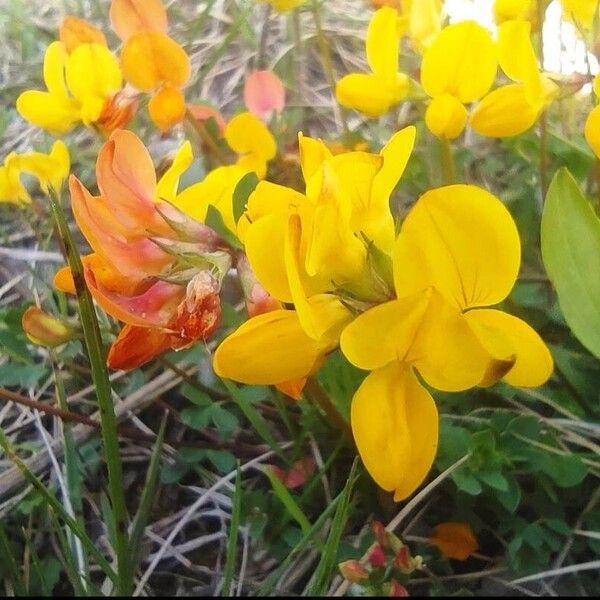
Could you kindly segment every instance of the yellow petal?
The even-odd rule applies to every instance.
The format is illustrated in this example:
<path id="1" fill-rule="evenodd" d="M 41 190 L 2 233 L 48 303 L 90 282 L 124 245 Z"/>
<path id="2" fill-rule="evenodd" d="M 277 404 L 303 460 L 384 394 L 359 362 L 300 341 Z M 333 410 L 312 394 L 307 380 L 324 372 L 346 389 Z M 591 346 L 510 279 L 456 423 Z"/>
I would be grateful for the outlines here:
<path id="1" fill-rule="evenodd" d="M 345 328 L 341 335 L 340 341 L 341 349 L 351 363 L 360 368 L 370 370 L 378 369 L 394 361 L 406 361 L 429 305 L 431 292 L 419 293 L 375 306 L 363 313 Z"/>
<path id="2" fill-rule="evenodd" d="M 334 348 L 330 343 L 314 340 L 305 333 L 295 311 L 283 310 L 276 310 L 255 317 L 246 322 L 220 344 L 214 355 L 213 366 L 217 375 L 243 383 L 252 384 L 277 384 L 305 377 L 320 365 L 325 354 Z"/>
<path id="3" fill-rule="evenodd" d="M 232 150 L 241 155 L 253 155 L 267 161 L 275 157 L 277 150 L 276 142 L 272 134 L 263 122 L 250 112 L 244 112 L 233 117 L 228 123 L 224 132 L 225 139 Z"/>
<path id="4" fill-rule="evenodd" d="M 585 125 L 585 136 L 586 140 L 592 149 L 595 155 L 600 158 L 600 104 L 592 110 L 588 116 Z"/>
<path id="5" fill-rule="evenodd" d="M 65 72 L 67 85 L 74 98 L 80 102 L 82 106 L 81 113 L 83 121 L 88 124 L 97 120 L 100 116 L 108 98 L 120 90 L 122 83 L 122 77 L 117 60 L 106 47 L 98 44 L 83 44 L 76 47 L 67 60 Z"/>
<path id="6" fill-rule="evenodd" d="M 474 333 L 460 310 L 448 302 L 438 293 L 434 291 L 421 325 L 416 335 L 406 360 L 415 366 L 423 378 L 430 386 L 443 391 L 454 392 L 466 390 L 492 378 L 499 379 L 514 365 L 512 357 L 494 356 L 484 346 Z"/>
<path id="7" fill-rule="evenodd" d="M 402 100 L 408 94 L 408 79 L 406 75 L 398 73 L 396 78 L 390 81 L 377 75 L 357 73 L 347 75 L 337 82 L 335 92 L 337 100 L 342 106 L 356 110 L 370 117 L 378 117 L 385 113 L 393 106 Z"/>
<path id="8" fill-rule="evenodd" d="M 531 13 L 531 8 L 532 0 L 495 0 L 493 8 L 496 22 L 500 24 L 506 21 L 517 19 L 526 19 Z"/>
<path id="9" fill-rule="evenodd" d="M 325 160 L 333 156 L 331 152 L 324 143 L 320 139 L 316 139 L 305 136 L 299 132 L 299 152 L 300 160 L 304 181 L 308 184 L 309 180 L 315 175 Z"/>
<path id="10" fill-rule="evenodd" d="M 246 232 L 252 223 L 270 214 L 276 213 L 281 214 L 288 214 L 291 212 L 297 212 L 307 205 L 307 200 L 305 196 L 296 191 L 284 186 L 265 181 L 260 181 L 257 186 L 248 198 L 246 210 L 238 222 L 237 227 L 237 235 L 239 240 L 244 242 Z"/>
<path id="11" fill-rule="evenodd" d="M 132 85 L 142 91 L 151 91 L 165 84 L 170 84 L 175 87 L 181 87 L 188 81 L 191 72 L 189 58 L 181 46 L 166 35 L 158 31 L 140 31 L 128 39 L 121 52 L 121 65 L 125 79 Z"/>
<path id="12" fill-rule="evenodd" d="M 509 355 L 513 355 L 514 365 L 503 378 L 512 385 L 520 387 L 536 387 L 544 384 L 552 374 L 553 368 L 553 359 L 547 347 L 541 338 L 527 323 L 516 317 L 501 311 L 490 309 L 468 311 L 465 315 L 466 320 L 481 342 L 492 355 L 500 357 Z"/>
<path id="13" fill-rule="evenodd" d="M 0 166 L 0 203 L 5 202 L 20 204 L 21 203 L 31 203 L 31 197 L 23 185 L 20 180 L 20 172 L 10 160 L 10 154 L 6 160 L 4 166 Z"/>
<path id="14" fill-rule="evenodd" d="M 454 185 L 431 190 L 421 197 L 405 219 L 394 249 L 394 282 L 398 296 L 404 296 L 434 286 L 446 299 L 462 309 L 496 304 L 507 296 L 516 280 L 520 264 L 520 240 L 516 226 L 508 210 L 495 196 L 476 186 L 464 185 Z"/>
<path id="15" fill-rule="evenodd" d="M 561 0 L 563 7 L 563 14 L 566 18 L 574 21 L 579 27 L 586 28 L 590 28 L 592 25 L 597 14 L 598 8 L 597 0 Z"/>
<path id="16" fill-rule="evenodd" d="M 330 321 L 329 316 L 325 316 L 322 305 L 314 306 L 309 302 L 309 296 L 328 291 L 332 285 L 326 279 L 310 278 L 302 266 L 301 240 L 302 230 L 300 216 L 295 213 L 288 217 L 286 238 L 284 244 L 284 260 L 287 278 L 292 298 L 301 323 L 307 334 L 315 339 L 320 339 L 330 327 Z M 331 301 L 341 310 L 346 311 L 337 298 L 332 296 Z"/>
<path id="17" fill-rule="evenodd" d="M 68 176 L 70 168 L 70 159 L 68 150 L 66 146 L 62 141 L 58 140 L 53 145 L 50 153 L 46 154 L 38 152 L 32 152 L 16 157 L 15 161 L 19 169 L 32 175 L 37 178 L 42 189 L 47 192 L 49 187 L 54 189 L 56 192 L 60 192 L 62 185 Z"/>
<path id="18" fill-rule="evenodd" d="M 496 76 L 497 64 L 496 49 L 489 32 L 473 21 L 463 21 L 444 28 L 424 55 L 421 70 L 421 82 L 427 94 L 434 98 L 445 93 L 451 94 L 464 104 L 472 102 L 484 96 L 490 88 Z"/>
<path id="19" fill-rule="evenodd" d="M 186 141 L 178 150 L 170 166 L 160 179 L 157 185 L 157 192 L 156 201 L 165 200 L 172 203 L 176 202 L 177 191 L 180 177 L 189 168 L 193 161 L 193 153 L 190 141 Z"/>
<path id="20" fill-rule="evenodd" d="M 177 195 L 173 203 L 179 209 L 192 218 L 200 222 L 204 222 L 209 204 L 214 206 L 220 214 L 226 227 L 233 233 L 237 230 L 233 214 L 233 195 L 235 188 L 240 180 L 247 172 L 235 165 L 227 165 L 213 170 L 202 181 L 190 186 Z"/>
<path id="21" fill-rule="evenodd" d="M 418 50 L 421 51 L 425 48 L 429 47 L 441 30 L 442 4 L 441 0 L 413 0 L 410 3 L 409 13 L 408 30 L 411 40 Z"/>
<path id="22" fill-rule="evenodd" d="M 69 95 L 67 89 L 65 79 L 65 67 L 68 55 L 65 46 L 60 42 L 52 42 L 47 48 L 44 56 L 43 75 L 48 92 L 57 98 L 68 99 Z"/>
<path id="23" fill-rule="evenodd" d="M 525 89 L 524 84 L 512 84 L 500 87 L 485 96 L 474 110 L 471 116 L 471 127 L 480 135 L 499 138 L 518 135 L 526 131 L 534 125 L 544 106 L 531 104 L 528 100 Z"/>
<path id="24" fill-rule="evenodd" d="M 388 491 L 394 491 L 394 500 L 399 501 L 413 493 L 426 477 L 432 465 L 437 450 L 439 419 L 436 406 L 430 394 L 420 385 L 408 366 L 395 362 L 386 367 L 373 372 L 364 380 L 354 396 L 351 407 L 351 425 L 360 456 L 369 473 L 381 488 Z"/>
<path id="25" fill-rule="evenodd" d="M 394 80 L 398 70 L 398 60 L 400 40 L 400 34 L 398 16 L 398 12 L 390 7 L 383 7 L 374 13 L 370 21 L 366 37 L 366 51 L 368 64 L 373 72 L 385 80 Z"/>
<path id="26" fill-rule="evenodd" d="M 539 71 L 536 55 L 530 37 L 531 24 L 524 20 L 512 20 L 504 23 L 500 26 L 498 36 L 498 53 L 499 63 L 502 69 L 509 78 L 516 82 L 523 82 L 536 77 Z"/>
<path id="27" fill-rule="evenodd" d="M 22 117 L 29 122 L 37 126 L 56 134 L 60 134 L 65 133 L 70 130 L 79 119 L 79 107 L 74 101 L 61 99 L 46 92 L 29 90 L 22 93 L 17 99 L 16 106 L 17 110 Z"/>
<path id="28" fill-rule="evenodd" d="M 427 108 L 425 116 L 425 120 L 428 128 L 434 135 L 442 139 L 451 140 L 457 138 L 463 131 L 466 125 L 468 115 L 465 106 L 453 96 L 449 94 L 443 94 L 433 99 Z"/>
<path id="29" fill-rule="evenodd" d="M 178 89 L 170 85 L 165 85 L 156 93 L 151 98 L 149 102 L 148 108 L 150 116 L 153 122 L 161 131 L 165 132 L 184 119 L 186 111 L 185 99 L 183 93 Z"/>

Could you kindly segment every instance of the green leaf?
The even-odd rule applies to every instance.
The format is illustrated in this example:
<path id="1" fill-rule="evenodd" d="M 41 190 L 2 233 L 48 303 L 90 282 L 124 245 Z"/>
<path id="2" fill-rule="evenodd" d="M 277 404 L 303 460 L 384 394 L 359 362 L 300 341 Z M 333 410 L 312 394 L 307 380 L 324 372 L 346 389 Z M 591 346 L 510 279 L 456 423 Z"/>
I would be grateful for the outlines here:
<path id="1" fill-rule="evenodd" d="M 250 195 L 258 185 L 259 181 L 258 177 L 254 172 L 250 172 L 242 177 L 237 184 L 233 193 L 233 214 L 235 223 L 237 224 L 240 218 L 245 211 L 248 199 Z"/>
<path id="2" fill-rule="evenodd" d="M 520 504 L 521 496 L 521 490 L 518 483 L 514 477 L 509 476 L 507 479 L 507 489 L 502 491 L 498 490 L 495 494 L 495 496 L 505 509 L 511 513 L 514 513 Z"/>
<path id="3" fill-rule="evenodd" d="M 500 491 L 508 491 L 508 480 L 504 477 L 500 471 L 480 471 L 476 474 L 479 480 L 495 490 Z"/>
<path id="4" fill-rule="evenodd" d="M 600 222 L 592 207 L 581 192 L 576 182 L 567 169 L 562 168 L 556 174 L 551 184 L 547 195 L 542 218 L 541 236 L 543 261 L 549 276 L 556 289 L 563 314 L 574 334 L 595 356 L 600 357 Z"/>
<path id="5" fill-rule="evenodd" d="M 205 224 L 215 231 L 218 235 L 235 248 L 241 248 L 239 240 L 236 237 L 226 226 L 221 215 L 213 205 L 209 205 L 208 208 L 205 220 Z"/>
<path id="6" fill-rule="evenodd" d="M 452 473 L 451 477 L 459 489 L 470 495 L 478 495 L 481 493 L 482 489 L 481 485 L 475 476 L 472 474 L 465 468 L 460 468 Z"/>
<path id="7" fill-rule="evenodd" d="M 551 478 L 557 486 L 565 488 L 572 487 L 581 483 L 587 474 L 587 468 L 580 458 L 574 455 L 563 456 L 557 455 L 553 455 L 541 469 Z"/>
<path id="8" fill-rule="evenodd" d="M 187 408 L 181 411 L 180 416 L 181 421 L 186 425 L 194 429 L 203 430 L 211 423 L 211 412 L 209 408 L 195 408 Z"/>
<path id="9" fill-rule="evenodd" d="M 222 473 L 229 473 L 235 468 L 236 462 L 236 458 L 231 452 L 223 450 L 218 450 L 206 449 L 205 454 L 206 458 Z"/>
<path id="10" fill-rule="evenodd" d="M 236 416 L 218 404 L 213 404 L 209 410 L 212 421 L 219 432 L 224 437 L 229 437 L 239 428 L 239 422 Z"/>

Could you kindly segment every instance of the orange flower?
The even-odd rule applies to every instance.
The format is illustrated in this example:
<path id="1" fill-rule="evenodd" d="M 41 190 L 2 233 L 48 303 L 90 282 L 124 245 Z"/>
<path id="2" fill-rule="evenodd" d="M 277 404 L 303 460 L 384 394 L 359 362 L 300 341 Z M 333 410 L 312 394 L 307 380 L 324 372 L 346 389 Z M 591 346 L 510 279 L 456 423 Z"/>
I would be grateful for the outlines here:
<path id="1" fill-rule="evenodd" d="M 475 536 L 471 528 L 467 523 L 459 522 L 447 522 L 439 524 L 435 527 L 429 540 L 430 543 L 438 547 L 444 557 L 463 561 L 470 557 L 478 548 L 478 544 Z"/>
<path id="2" fill-rule="evenodd" d="M 78 46 L 82 44 L 99 44 L 107 47 L 105 36 L 102 31 L 84 20 L 73 16 L 66 16 L 61 23 L 59 30 L 59 40 L 64 46 L 69 55 Z"/>
<path id="3" fill-rule="evenodd" d="M 219 293 L 222 279 L 231 265 L 229 250 L 212 229 L 188 218 L 171 205 L 158 200 L 156 176 L 150 156 L 140 140 L 130 131 L 116 130 L 99 152 L 96 171 L 100 196 L 95 197 L 73 176 L 70 181 L 72 208 L 77 224 L 94 252 L 83 259 L 85 281 L 97 303 L 110 315 L 126 324 L 110 351 L 108 362 L 112 368 L 135 368 L 165 350 L 182 348 L 199 339 L 205 339 L 213 333 L 219 325 L 220 313 Z M 75 292 L 75 285 L 68 269 L 63 269 L 55 276 L 55 286 L 67 292 Z"/>
<path id="4" fill-rule="evenodd" d="M 190 61 L 183 48 L 166 34 L 168 24 L 166 12 L 160 0 L 112 0 L 110 11 L 111 26 L 124 43 L 121 55 L 121 66 L 124 78 L 138 90 L 153 93 L 149 106 L 149 113 L 152 120 L 159 129 L 166 131 L 184 118 L 186 109 L 184 96 L 180 89 L 186 84 L 190 76 Z"/>

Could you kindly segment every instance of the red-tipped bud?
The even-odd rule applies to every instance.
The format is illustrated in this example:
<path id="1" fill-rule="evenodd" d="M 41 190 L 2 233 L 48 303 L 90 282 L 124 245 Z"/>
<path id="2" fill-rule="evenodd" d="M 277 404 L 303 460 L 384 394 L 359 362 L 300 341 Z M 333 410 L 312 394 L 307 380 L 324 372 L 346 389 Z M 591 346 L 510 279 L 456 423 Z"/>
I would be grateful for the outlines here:
<path id="1" fill-rule="evenodd" d="M 395 580 L 390 581 L 390 586 L 389 597 L 408 597 L 409 595 L 407 589 Z"/>
<path id="2" fill-rule="evenodd" d="M 369 577 L 368 573 L 358 560 L 349 560 L 339 564 L 338 567 L 343 577 L 351 583 L 358 583 L 365 580 Z"/>
<path id="3" fill-rule="evenodd" d="M 386 565 L 386 558 L 384 549 L 381 545 L 377 544 L 371 553 L 369 557 L 369 562 L 374 568 L 383 567 Z"/>
<path id="4" fill-rule="evenodd" d="M 371 524 L 371 527 L 379 545 L 385 548 L 388 542 L 387 537 L 387 533 L 383 524 L 379 521 L 374 520 Z"/>

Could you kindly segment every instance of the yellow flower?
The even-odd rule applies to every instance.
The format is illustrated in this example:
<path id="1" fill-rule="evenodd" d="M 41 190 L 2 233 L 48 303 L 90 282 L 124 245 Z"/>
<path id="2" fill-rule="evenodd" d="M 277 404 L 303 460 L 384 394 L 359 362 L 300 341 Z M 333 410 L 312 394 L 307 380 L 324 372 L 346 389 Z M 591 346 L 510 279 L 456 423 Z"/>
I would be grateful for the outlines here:
<path id="1" fill-rule="evenodd" d="M 20 155 L 13 153 L 9 154 L 5 160 L 4 165 L 0 167 L 0 202 L 29 203 L 32 199 L 20 180 L 21 173 L 26 173 L 35 177 L 38 181 L 44 193 L 48 193 L 50 188 L 59 193 L 63 183 L 69 174 L 70 166 L 70 159 L 68 149 L 62 141 L 55 141 L 49 154 L 37 152 L 32 152 Z"/>
<path id="2" fill-rule="evenodd" d="M 267 162 L 275 157 L 277 150 L 276 142 L 272 134 L 261 120 L 250 112 L 244 112 L 231 119 L 225 127 L 224 136 L 229 146 L 240 156 L 237 162 L 238 166 L 247 171 L 254 171 L 260 179 L 266 177 Z"/>
<path id="3" fill-rule="evenodd" d="M 497 24 L 501 24 L 506 21 L 513 20 L 529 20 L 535 16 L 536 2 L 533 0 L 495 0 L 493 7 L 495 20 Z"/>
<path id="4" fill-rule="evenodd" d="M 401 4 L 401 15 L 406 24 L 406 32 L 416 50 L 421 51 L 429 47 L 441 30 L 441 25 L 443 8 L 443 4 L 441 0 L 404 0 Z"/>
<path id="5" fill-rule="evenodd" d="M 366 42 L 366 48 L 367 60 L 372 73 L 352 73 L 342 78 L 336 85 L 336 98 L 341 105 L 357 110 L 370 117 L 377 117 L 383 114 L 405 97 L 408 91 L 408 79 L 406 75 L 398 72 L 398 57 L 401 33 L 399 16 L 398 11 L 388 7 L 382 7 L 374 13 L 368 28 Z"/>
<path id="6" fill-rule="evenodd" d="M 561 0 L 563 11 L 563 16 L 572 21 L 581 28 L 588 29 L 592 27 L 594 20 L 598 13 L 598 8 L 599 8 L 597 0 Z"/>
<path id="7" fill-rule="evenodd" d="M 275 9 L 280 12 L 286 12 L 294 9 L 304 4 L 305 0 L 260 0 L 260 2 L 265 3 L 269 3 Z"/>
<path id="8" fill-rule="evenodd" d="M 499 310 L 487 308 L 504 300 L 515 283 L 520 263 L 520 244 L 517 229 L 509 213 L 497 198 L 475 186 L 457 185 L 429 191 L 420 198 L 405 220 L 394 247 L 393 268 L 396 299 L 367 310 L 346 327 L 341 336 L 341 349 L 353 365 L 371 371 L 354 396 L 351 412 L 353 433 L 363 462 L 375 480 L 399 501 L 411 494 L 426 476 L 434 459 L 438 432 L 438 417 L 433 399 L 417 381 L 414 370 L 432 387 L 446 391 L 459 391 L 478 385 L 490 385 L 502 377 L 514 386 L 537 386 L 543 384 L 552 373 L 552 357 L 540 337 L 523 321 Z"/>
<path id="9" fill-rule="evenodd" d="M 427 110 L 426 122 L 434 135 L 451 140 L 461 134 L 466 123 L 466 108 L 458 106 L 471 103 L 478 100 L 488 92 L 494 81 L 497 69 L 497 55 L 495 45 L 488 31 L 473 21 L 465 21 L 445 27 L 440 33 L 424 55 L 421 70 L 421 83 L 425 92 L 433 99 Z"/>
<path id="10" fill-rule="evenodd" d="M 517 135 L 532 127 L 542 113 L 558 92 L 558 87 L 552 81 L 539 71 L 538 64 L 530 38 L 530 22 L 513 20 L 504 22 L 499 28 L 498 45 L 499 64 L 508 77 L 516 83 L 499 87 L 484 97 L 471 115 L 471 126 L 479 134 L 492 137 L 505 137 Z"/>
<path id="11" fill-rule="evenodd" d="M 67 53 L 65 45 L 60 42 L 52 42 L 47 49 L 44 60 L 44 80 L 48 91 L 25 91 L 18 97 L 16 105 L 18 111 L 24 119 L 55 134 L 68 132 L 79 120 L 89 126 L 99 120 L 105 108 L 117 92 L 121 89 L 122 77 L 117 60 L 104 45 L 96 43 L 85 43 L 77 45 L 71 53 Z"/>
<path id="12" fill-rule="evenodd" d="M 378 155 L 361 152 L 351 152 L 333 156 L 323 142 L 300 136 L 301 164 L 306 184 L 306 195 L 263 180 L 249 198 L 246 212 L 239 220 L 237 228 L 253 271 L 266 291 L 279 301 L 294 304 L 295 310 L 279 310 L 252 318 L 220 345 L 214 357 L 214 368 L 219 375 L 247 383 L 278 384 L 305 377 L 319 368 L 328 352 L 337 346 L 341 329 L 352 319 L 352 313 L 339 299 L 387 298 L 388 283 L 369 259 L 375 245 L 378 251 L 389 256 L 394 242 L 394 223 L 389 207 L 389 198 L 405 167 L 414 144 L 415 130 L 411 126 L 397 133 Z"/>

